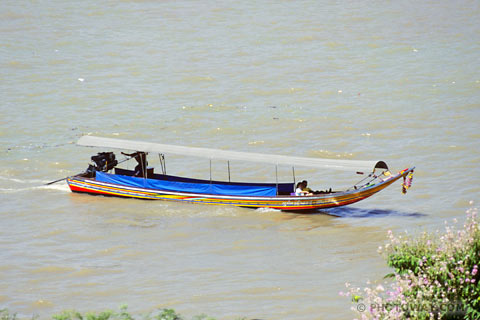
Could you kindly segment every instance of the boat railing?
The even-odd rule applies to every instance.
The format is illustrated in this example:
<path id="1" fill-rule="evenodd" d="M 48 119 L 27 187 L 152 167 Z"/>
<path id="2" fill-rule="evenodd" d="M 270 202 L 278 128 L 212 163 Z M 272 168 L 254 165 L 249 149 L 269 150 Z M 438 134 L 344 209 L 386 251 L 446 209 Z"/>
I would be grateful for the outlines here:
<path id="1" fill-rule="evenodd" d="M 277 187 L 278 195 L 289 195 L 293 191 L 294 187 L 294 183 L 261 183 L 239 182 L 220 181 L 214 180 L 207 180 L 190 178 L 163 174 L 153 173 L 153 169 L 151 173 L 146 174 L 149 179 L 177 182 L 204 184 L 231 185 L 238 186 L 242 186 L 273 187 L 273 186 Z M 121 168 L 115 168 L 115 175 L 134 176 L 134 172 L 135 171 Z"/>

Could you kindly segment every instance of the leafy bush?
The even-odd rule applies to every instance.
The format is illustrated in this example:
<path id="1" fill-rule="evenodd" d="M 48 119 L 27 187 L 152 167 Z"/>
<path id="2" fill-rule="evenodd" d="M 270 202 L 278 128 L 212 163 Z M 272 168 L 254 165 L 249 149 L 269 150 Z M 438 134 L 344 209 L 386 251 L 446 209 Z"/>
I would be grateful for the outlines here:
<path id="1" fill-rule="evenodd" d="M 357 303 L 356 307 L 352 307 L 362 319 L 480 319 L 480 288 L 478 284 L 480 277 L 478 270 L 480 263 L 480 231 L 478 217 L 478 210 L 474 208 L 467 211 L 466 221 L 461 229 L 457 229 L 457 221 L 451 226 L 445 221 L 445 234 L 436 233 L 432 234 L 425 232 L 418 237 L 414 238 L 407 236 L 395 236 L 390 230 L 388 233 L 389 241 L 384 248 L 379 247 L 379 251 L 385 255 L 388 265 L 395 268 L 395 272 L 389 275 L 389 279 L 375 286 L 371 284 L 362 290 L 354 287 L 347 283 L 347 292 L 340 295 L 351 296 L 353 301 Z"/>
<path id="2" fill-rule="evenodd" d="M 15 314 L 10 314 L 8 310 L 6 309 L 0 309 L 0 320 L 15 320 L 17 319 L 17 315 Z"/>
<path id="3" fill-rule="evenodd" d="M 116 312 L 108 310 L 102 312 L 98 314 L 92 313 L 87 313 L 84 315 L 76 311 L 65 311 L 58 315 L 54 315 L 51 319 L 58 320 L 136 320 L 127 310 L 127 306 L 123 305 L 120 309 L 120 312 Z M 140 319 L 147 320 L 185 320 L 182 316 L 178 314 L 172 309 L 161 309 L 154 313 L 152 313 L 145 315 Z M 192 320 L 216 320 L 213 318 L 209 317 L 205 315 L 195 316 Z"/>
<path id="4" fill-rule="evenodd" d="M 126 305 L 122 305 L 119 312 L 108 310 L 98 313 L 87 313 L 83 314 L 74 310 L 68 311 L 64 311 L 58 315 L 53 315 L 51 319 L 56 320 L 136 320 L 128 311 Z M 149 320 L 186 320 L 172 309 L 161 309 L 156 312 L 145 315 L 138 319 Z M 12 314 L 6 309 L 0 309 L 0 320 L 18 320 L 17 314 Z M 203 314 L 192 318 L 192 320 L 216 320 Z M 33 316 L 32 319 L 38 319 L 38 316 Z"/>
<path id="5" fill-rule="evenodd" d="M 133 320 L 135 319 L 128 311 L 125 305 L 121 307 L 119 312 L 109 310 L 98 313 L 88 313 L 82 314 L 76 311 L 64 311 L 60 314 L 52 316 L 52 319 L 57 320 Z M 181 320 L 180 316 L 176 314 L 173 310 L 169 309 L 162 309 L 158 315 L 152 318 L 151 315 L 144 316 L 144 319 L 178 320 Z"/>

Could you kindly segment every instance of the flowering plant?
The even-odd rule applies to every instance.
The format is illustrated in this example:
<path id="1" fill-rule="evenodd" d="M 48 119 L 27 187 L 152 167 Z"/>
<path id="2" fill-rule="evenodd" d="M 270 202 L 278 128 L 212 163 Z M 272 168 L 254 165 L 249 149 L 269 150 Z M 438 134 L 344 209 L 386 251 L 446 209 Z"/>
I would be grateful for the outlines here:
<path id="1" fill-rule="evenodd" d="M 479 211 L 475 208 L 467 210 L 467 217 L 462 229 L 457 229 L 458 222 L 454 219 L 454 224 L 450 225 L 445 221 L 445 234 L 436 233 L 432 234 L 425 232 L 415 238 L 407 236 L 395 236 L 390 230 L 388 234 L 389 242 L 383 247 L 379 247 L 379 252 L 385 256 L 388 265 L 394 268 L 395 272 L 387 276 L 381 284 L 375 285 L 371 284 L 362 290 L 354 287 L 347 283 L 347 292 L 339 294 L 346 296 L 351 296 L 353 302 L 357 303 L 356 307 L 351 307 L 364 319 L 480 319 L 480 275 L 478 271 L 480 263 L 480 229 L 477 215 Z"/>

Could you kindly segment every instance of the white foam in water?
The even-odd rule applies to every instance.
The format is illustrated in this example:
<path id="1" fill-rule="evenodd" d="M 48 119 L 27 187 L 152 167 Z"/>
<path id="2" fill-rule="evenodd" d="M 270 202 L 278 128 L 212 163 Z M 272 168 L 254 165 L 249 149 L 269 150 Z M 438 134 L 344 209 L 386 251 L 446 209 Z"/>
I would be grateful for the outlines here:
<path id="1" fill-rule="evenodd" d="M 49 182 L 45 180 L 33 179 L 24 179 L 24 180 L 13 178 L 6 177 L 0 176 L 0 180 L 8 181 L 17 183 L 26 184 L 43 184 Z"/>
<path id="2" fill-rule="evenodd" d="M 21 184 L 23 185 L 28 184 L 32 186 L 26 187 L 15 188 L 15 185 L 10 186 L 5 188 L 0 188 L 0 192 L 5 193 L 13 193 L 20 192 L 37 189 L 44 189 L 55 190 L 65 192 L 71 191 L 66 183 L 60 183 L 49 185 L 45 185 L 48 181 L 36 179 L 27 179 L 23 180 L 19 179 L 0 176 L 0 180 L 6 181 L 17 184 Z"/>
<path id="3" fill-rule="evenodd" d="M 30 187 L 26 188 L 0 188 L 0 192 L 5 193 L 14 193 L 26 191 L 34 189 L 38 187 Z"/>
<path id="4" fill-rule="evenodd" d="M 43 189 L 54 190 L 64 192 L 70 192 L 70 190 L 66 184 L 64 185 L 60 185 L 40 186 L 36 186 L 25 188 L 0 188 L 0 193 L 14 193 L 21 192 L 38 189 Z"/>
<path id="5" fill-rule="evenodd" d="M 261 213 L 274 212 L 279 212 L 282 210 L 271 208 L 257 208 L 256 211 Z"/>
<path id="6" fill-rule="evenodd" d="M 45 186 L 36 187 L 40 189 L 44 189 L 55 190 L 65 192 L 70 192 L 70 190 L 68 186 L 68 184 L 64 183 L 58 183 L 60 184 L 43 185 Z"/>

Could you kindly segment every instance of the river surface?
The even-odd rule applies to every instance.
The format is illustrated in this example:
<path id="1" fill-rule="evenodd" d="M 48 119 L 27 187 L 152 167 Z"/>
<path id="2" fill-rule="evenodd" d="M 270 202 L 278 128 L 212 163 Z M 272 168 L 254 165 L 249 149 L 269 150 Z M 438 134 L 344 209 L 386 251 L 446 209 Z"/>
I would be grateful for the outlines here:
<path id="1" fill-rule="evenodd" d="M 444 220 L 463 219 L 471 201 L 480 200 L 480 5 L 478 1 L 235 1 L 0 1 L 0 306 L 27 318 L 36 313 L 43 319 L 64 309 L 98 311 L 126 304 L 135 315 L 161 308 L 172 308 L 188 318 L 203 313 L 221 319 L 249 318 L 268 319 L 352 319 L 351 302 L 338 295 L 347 281 L 359 287 L 390 272 L 376 248 L 385 243 L 387 231 L 416 233 L 425 230 L 442 229 Z M 358 204 L 308 215 L 261 210 L 99 197 L 71 193 L 64 182 L 43 186 L 47 182 L 83 171 L 94 153 L 104 150 L 75 146 L 76 139 L 86 134 L 182 145 L 301 156 L 364 160 L 384 159 L 394 172 L 416 165 L 413 187 L 403 196 L 400 182 Z M 297 178 L 308 179 L 312 188 L 347 188 L 363 177 L 350 173 L 296 168 Z M 209 160 L 180 158 L 167 155 L 167 173 L 208 179 Z M 275 167 L 231 162 L 232 179 L 243 181 L 274 181 Z M 213 161 L 213 179 L 227 178 L 227 163 Z M 281 181 L 292 181 L 290 167 L 278 167 Z M 159 169 L 158 158 L 152 157 L 149 164 Z"/>

